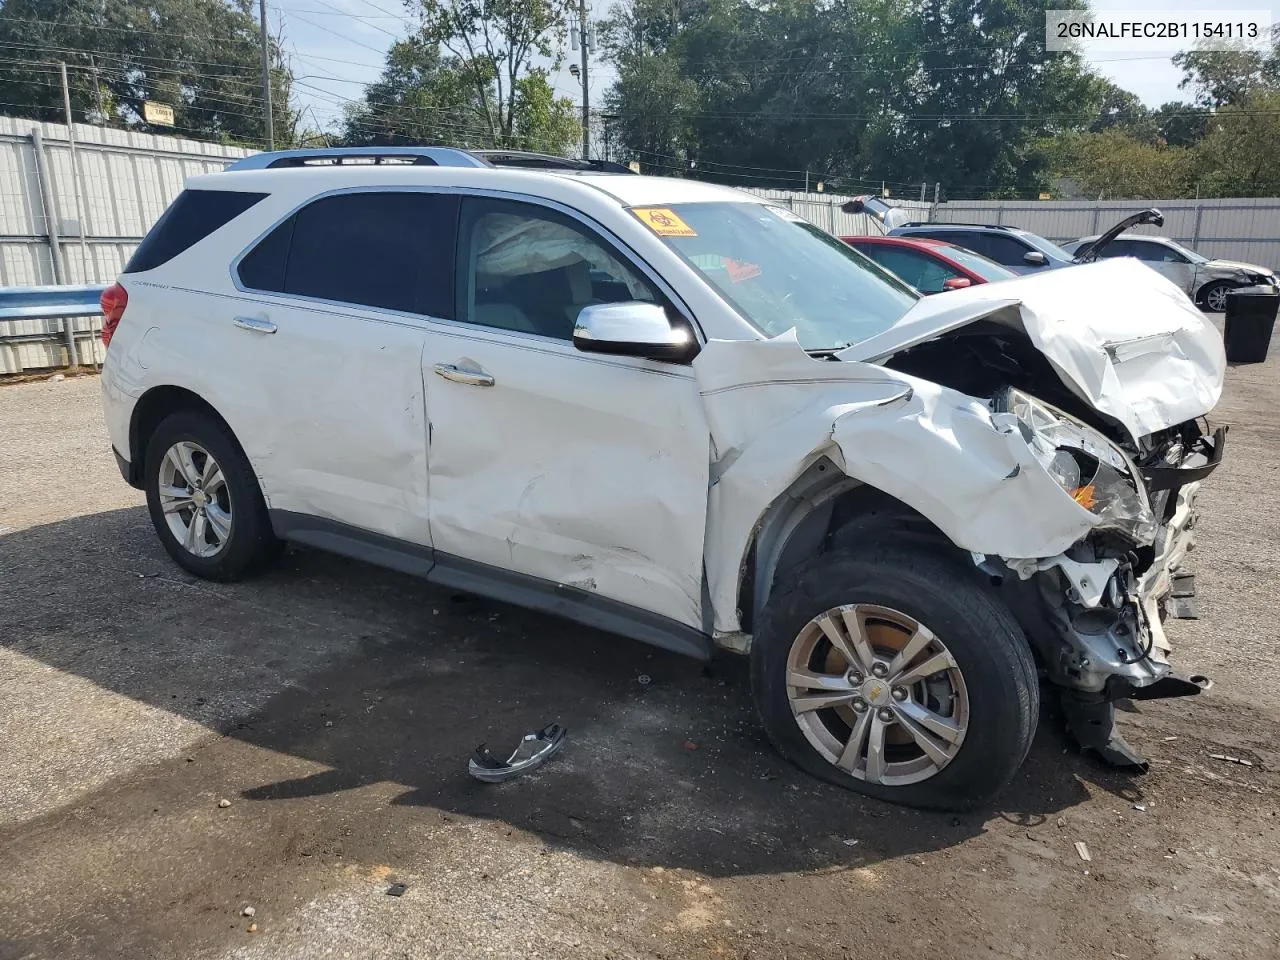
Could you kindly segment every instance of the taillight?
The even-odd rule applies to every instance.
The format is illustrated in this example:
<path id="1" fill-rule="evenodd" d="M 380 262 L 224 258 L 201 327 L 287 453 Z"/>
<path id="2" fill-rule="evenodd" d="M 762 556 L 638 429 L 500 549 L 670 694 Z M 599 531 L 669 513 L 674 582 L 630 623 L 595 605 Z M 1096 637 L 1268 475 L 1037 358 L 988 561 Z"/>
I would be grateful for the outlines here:
<path id="1" fill-rule="evenodd" d="M 102 294 L 100 300 L 100 305 L 103 318 L 101 337 L 104 347 L 108 346 L 128 304 L 128 295 L 126 290 L 118 281 L 106 289 Z"/>

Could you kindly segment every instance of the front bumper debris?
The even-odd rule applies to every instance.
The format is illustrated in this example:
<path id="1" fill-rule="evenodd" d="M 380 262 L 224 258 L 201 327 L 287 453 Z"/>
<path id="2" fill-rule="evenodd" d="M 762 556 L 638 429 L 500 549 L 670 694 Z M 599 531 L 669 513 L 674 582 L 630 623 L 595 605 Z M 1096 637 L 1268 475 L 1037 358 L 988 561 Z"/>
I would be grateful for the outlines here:
<path id="1" fill-rule="evenodd" d="M 1211 437 L 1201 436 L 1177 465 L 1151 467 L 1142 472 L 1161 526 L 1147 556 L 1136 550 L 1124 557 L 1100 556 L 1096 543 L 1083 541 L 1064 554 L 1041 560 L 1005 561 L 1020 579 L 1019 593 L 1037 595 L 1022 611 L 1039 610 L 1031 623 L 1019 615 L 1038 650 L 1049 679 L 1061 689 L 1061 703 L 1068 730 L 1078 743 L 1114 765 L 1145 769 L 1146 763 L 1114 730 L 1114 703 L 1124 699 L 1153 699 L 1197 695 L 1211 686 L 1206 677 L 1177 677 L 1170 663 L 1171 647 L 1162 625 L 1165 617 L 1194 616 L 1194 578 L 1182 569 L 1187 555 L 1194 547 L 1196 519 L 1195 499 L 1201 482 L 1221 463 L 1226 433 L 1224 426 Z"/>
<path id="2" fill-rule="evenodd" d="M 524 736 L 515 750 L 506 761 L 500 760 L 491 753 L 485 744 L 480 744 L 467 765 L 471 776 L 484 782 L 503 782 L 514 779 L 538 767 L 561 750 L 568 731 L 558 724 L 553 723 L 542 729 Z"/>

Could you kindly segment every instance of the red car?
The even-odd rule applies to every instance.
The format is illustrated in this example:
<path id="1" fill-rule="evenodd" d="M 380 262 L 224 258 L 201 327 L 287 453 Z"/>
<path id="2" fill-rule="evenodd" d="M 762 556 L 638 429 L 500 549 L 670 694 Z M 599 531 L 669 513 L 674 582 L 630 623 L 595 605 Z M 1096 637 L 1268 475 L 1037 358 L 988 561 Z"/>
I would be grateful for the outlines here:
<path id="1" fill-rule="evenodd" d="M 1016 278 L 1017 274 L 1005 267 L 967 249 L 935 239 L 879 236 L 848 236 L 840 239 L 924 294 L 929 295 L 979 284 Z"/>

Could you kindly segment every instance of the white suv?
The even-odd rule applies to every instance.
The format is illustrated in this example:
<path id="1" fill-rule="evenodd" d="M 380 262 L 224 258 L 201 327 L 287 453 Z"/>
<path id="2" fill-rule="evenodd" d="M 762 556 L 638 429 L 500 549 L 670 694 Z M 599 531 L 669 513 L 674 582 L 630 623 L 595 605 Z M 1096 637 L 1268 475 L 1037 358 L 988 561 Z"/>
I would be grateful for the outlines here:
<path id="1" fill-rule="evenodd" d="M 1205 683 L 1172 675 L 1160 620 L 1190 601 L 1171 588 L 1194 522 L 1193 492 L 1222 456 L 1223 430 L 1209 438 L 1196 421 L 1217 403 L 1225 365 L 1220 337 L 1178 291 L 1143 266 L 1117 260 L 925 299 L 864 257 L 771 201 L 699 182 L 598 172 L 502 169 L 461 150 L 421 149 L 265 153 L 189 183 L 104 297 L 104 392 L 108 429 L 125 479 L 146 491 L 154 527 L 174 560 L 195 575 L 228 581 L 264 569 L 286 541 L 331 550 L 706 659 L 716 646 L 750 654 L 756 705 L 780 751 L 817 776 L 876 796 L 917 805 L 959 808 L 984 802 L 1012 778 L 1033 740 L 1042 676 L 1060 691 L 1069 725 L 1080 742 L 1116 762 L 1141 763 L 1111 728 L 1115 699 L 1196 694 Z"/>

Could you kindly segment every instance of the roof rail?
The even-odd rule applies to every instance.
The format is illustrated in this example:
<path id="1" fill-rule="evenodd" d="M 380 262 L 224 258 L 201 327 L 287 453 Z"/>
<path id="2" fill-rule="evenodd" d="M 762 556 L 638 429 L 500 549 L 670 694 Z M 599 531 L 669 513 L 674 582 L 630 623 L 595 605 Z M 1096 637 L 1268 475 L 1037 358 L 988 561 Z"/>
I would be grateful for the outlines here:
<path id="1" fill-rule="evenodd" d="M 901 225 L 907 227 L 929 226 L 934 227 L 966 227 L 971 228 L 976 227 L 995 230 L 1010 231 L 1020 228 L 1005 224 L 983 224 L 963 222 L 912 221 Z"/>
<path id="2" fill-rule="evenodd" d="M 411 147 L 364 147 L 290 150 L 258 153 L 241 159 L 229 165 L 225 170 L 234 171 L 305 167 L 327 167 L 343 165 L 415 165 L 461 167 L 487 167 L 492 165 L 471 152 L 455 148 L 432 146 L 415 146 Z"/>
<path id="3" fill-rule="evenodd" d="M 475 150 L 470 153 L 496 167 L 549 170 L 574 170 L 584 172 L 604 172 L 630 174 L 634 175 L 634 171 L 624 165 L 606 160 L 566 158 L 558 156 L 527 151 Z"/>

